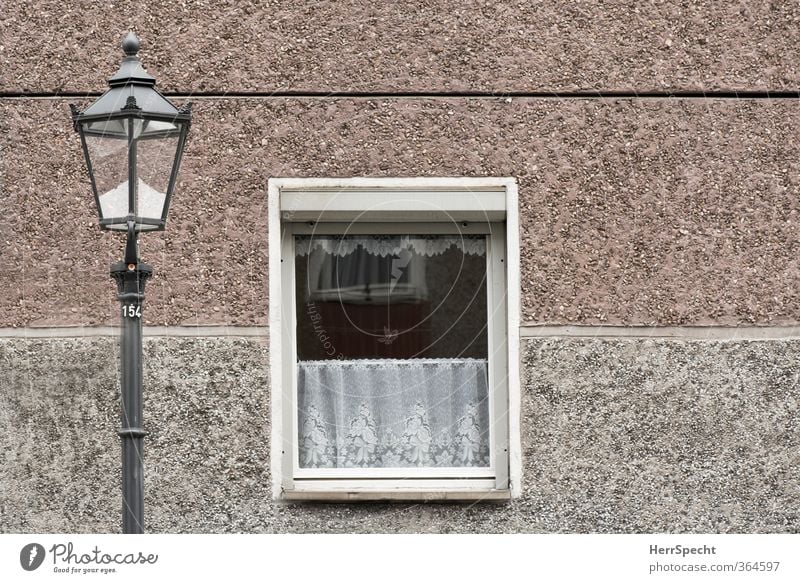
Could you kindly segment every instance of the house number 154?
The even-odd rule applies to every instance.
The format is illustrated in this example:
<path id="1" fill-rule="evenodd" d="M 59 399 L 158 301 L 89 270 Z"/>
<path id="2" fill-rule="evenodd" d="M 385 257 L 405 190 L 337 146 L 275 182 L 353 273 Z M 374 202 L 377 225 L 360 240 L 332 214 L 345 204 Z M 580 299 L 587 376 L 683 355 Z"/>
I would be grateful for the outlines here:
<path id="1" fill-rule="evenodd" d="M 136 304 L 122 305 L 122 313 L 123 317 L 136 318 L 141 318 L 141 306 Z"/>

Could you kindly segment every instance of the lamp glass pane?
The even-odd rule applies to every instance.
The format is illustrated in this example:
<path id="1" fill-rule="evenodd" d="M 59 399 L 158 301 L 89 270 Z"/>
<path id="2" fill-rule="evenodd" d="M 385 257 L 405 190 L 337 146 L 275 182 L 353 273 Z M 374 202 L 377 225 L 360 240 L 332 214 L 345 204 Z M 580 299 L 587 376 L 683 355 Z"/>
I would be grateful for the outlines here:
<path id="1" fill-rule="evenodd" d="M 170 122 L 150 120 L 145 127 L 142 134 L 144 138 L 150 135 L 162 132 L 169 132 L 177 134 L 179 129 L 177 125 Z"/>
<path id="2" fill-rule="evenodd" d="M 159 219 L 163 216 L 170 176 L 176 159 L 178 135 L 151 139 L 142 139 L 137 142 L 138 206 L 136 215 L 143 218 Z"/>
<path id="3" fill-rule="evenodd" d="M 113 189 L 99 196 L 101 217 L 106 218 L 116 218 L 128 216 L 128 204 L 129 200 L 128 181 L 126 180 Z"/>
<path id="4" fill-rule="evenodd" d="M 143 218 L 160 219 L 162 216 L 166 199 L 166 193 L 155 189 L 139 178 L 137 182 L 138 206 L 136 215 Z"/>
<path id="5" fill-rule="evenodd" d="M 100 206 L 101 218 L 123 217 L 128 214 L 128 146 L 127 140 L 108 137 L 101 137 L 89 134 L 85 136 Z"/>
<path id="6" fill-rule="evenodd" d="M 102 134 L 107 137 L 127 138 L 127 119 L 112 119 L 90 122 L 84 125 L 86 132 L 96 135 L 98 134 Z"/>

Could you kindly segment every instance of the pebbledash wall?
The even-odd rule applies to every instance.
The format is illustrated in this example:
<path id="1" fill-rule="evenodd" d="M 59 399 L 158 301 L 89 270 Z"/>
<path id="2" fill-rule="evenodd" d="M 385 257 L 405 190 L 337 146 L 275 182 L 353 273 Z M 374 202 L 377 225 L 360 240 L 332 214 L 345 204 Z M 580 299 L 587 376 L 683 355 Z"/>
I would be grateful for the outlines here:
<path id="1" fill-rule="evenodd" d="M 121 256 L 122 238 L 100 233 L 68 105 L 89 102 L 117 67 L 120 39 L 130 25 L 142 39 L 142 62 L 176 102 L 195 101 L 194 123 L 166 233 L 142 237 L 142 256 L 156 268 L 145 306 L 146 529 L 160 532 L 800 532 L 800 209 L 799 6 L 788 2 L 584 2 L 522 3 L 440 0 L 382 5 L 358 2 L 143 2 L 100 10 L 41 0 L 4 6 L 0 38 L 0 529 L 4 532 L 117 532 L 120 524 L 116 303 L 107 265 Z M 347 177 L 353 176 L 509 176 L 519 181 L 521 274 L 522 496 L 504 503 L 278 504 L 270 492 L 267 240 L 267 180 L 272 177 Z"/>

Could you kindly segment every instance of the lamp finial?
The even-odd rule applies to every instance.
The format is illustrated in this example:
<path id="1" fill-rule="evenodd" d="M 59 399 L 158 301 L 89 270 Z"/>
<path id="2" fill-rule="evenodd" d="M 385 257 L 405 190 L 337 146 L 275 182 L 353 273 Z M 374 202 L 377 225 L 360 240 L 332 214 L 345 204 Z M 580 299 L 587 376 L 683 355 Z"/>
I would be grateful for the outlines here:
<path id="1" fill-rule="evenodd" d="M 122 42 L 122 48 L 126 56 L 135 56 L 138 52 L 140 48 L 140 44 L 139 40 L 135 34 L 130 30 Z"/>

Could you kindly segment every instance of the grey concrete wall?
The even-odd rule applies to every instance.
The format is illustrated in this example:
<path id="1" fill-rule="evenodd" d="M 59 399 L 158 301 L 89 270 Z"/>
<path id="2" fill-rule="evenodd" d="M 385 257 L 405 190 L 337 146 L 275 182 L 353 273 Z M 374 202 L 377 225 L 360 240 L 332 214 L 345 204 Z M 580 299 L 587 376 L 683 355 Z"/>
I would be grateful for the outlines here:
<path id="1" fill-rule="evenodd" d="M 267 324 L 267 256 L 266 182 L 273 176 L 513 176 L 520 180 L 522 319 L 530 323 L 656 325 L 788 325 L 800 321 L 800 163 L 800 110 L 794 101 L 712 100 L 382 99 L 216 99 L 199 101 L 166 233 L 142 237 L 142 257 L 155 266 L 156 276 L 148 287 L 148 325 Z M 5 266 L 0 279 L 0 326 L 109 325 L 117 322 L 112 283 L 107 280 L 107 265 L 121 257 L 122 237 L 100 233 L 76 135 L 70 129 L 66 100 L 0 101 L 0 248 Z"/>
<path id="2" fill-rule="evenodd" d="M 120 40 L 129 26 L 142 37 L 146 64 L 168 90 L 188 93 L 200 91 L 408 91 L 474 90 L 491 91 L 626 90 L 799 89 L 800 63 L 795 47 L 800 43 L 800 7 L 793 1 L 752 0 L 747 2 L 603 0 L 532 2 L 441 0 L 409 0 L 376 4 L 359 0 L 292 1 L 188 0 L 180 3 L 154 0 L 98 5 L 87 1 L 19 0 L 5 3 L 0 33 L 0 91 L 35 92 L 82 92 L 103 90 L 103 73 L 115 70 Z"/>
<path id="3" fill-rule="evenodd" d="M 269 400 L 266 347 L 260 338 L 216 337 L 198 338 L 155 337 L 145 339 L 145 425 L 150 432 L 145 448 L 147 529 L 155 532 L 800 532 L 800 443 L 797 372 L 800 340 L 707 340 L 624 338 L 536 338 L 523 341 L 522 445 L 524 466 L 522 498 L 501 504 L 276 504 L 271 500 L 269 468 Z M 0 436 L 0 529 L 4 532 L 117 532 L 120 512 L 115 343 L 111 337 L 30 339 L 0 338 Z"/>

